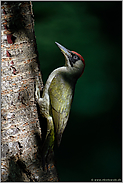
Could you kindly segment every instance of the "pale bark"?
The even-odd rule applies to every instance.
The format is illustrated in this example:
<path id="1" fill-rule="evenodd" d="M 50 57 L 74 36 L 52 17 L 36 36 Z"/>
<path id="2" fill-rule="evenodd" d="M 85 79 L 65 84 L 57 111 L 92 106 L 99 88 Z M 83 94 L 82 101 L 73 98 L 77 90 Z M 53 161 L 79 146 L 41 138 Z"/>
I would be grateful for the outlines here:
<path id="1" fill-rule="evenodd" d="M 6 1 L 8 2 L 2 2 L 1 9 L 2 7 L 1 16 L 1 81 L 1 141 L 2 145 L 1 154 L 1 181 L 17 182 L 22 181 L 28 181 L 26 182 L 35 181 L 58 181 L 58 179 L 52 156 L 48 160 L 48 171 L 43 171 L 41 156 L 40 149 L 41 151 L 41 145 L 42 135 L 39 117 L 38 114 L 37 105 L 35 101 L 35 78 L 38 77 L 40 81 L 42 91 L 43 85 L 41 75 L 39 67 L 35 37 L 34 30 L 34 22 L 31 3 L 27 1 L 28 2 L 12 2 Z"/>

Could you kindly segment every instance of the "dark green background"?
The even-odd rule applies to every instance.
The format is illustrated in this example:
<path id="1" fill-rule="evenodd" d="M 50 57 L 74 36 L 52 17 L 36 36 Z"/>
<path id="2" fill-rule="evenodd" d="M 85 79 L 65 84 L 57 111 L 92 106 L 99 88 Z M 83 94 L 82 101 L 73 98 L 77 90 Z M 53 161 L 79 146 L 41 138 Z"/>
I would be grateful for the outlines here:
<path id="1" fill-rule="evenodd" d="M 122 59 L 121 55 L 122 37 L 121 27 L 122 23 L 121 17 L 122 13 L 122 2 L 83 2 L 80 1 L 76 2 L 33 2 L 33 7 L 35 23 L 35 31 L 41 67 L 44 82 L 45 84 L 48 75 L 56 68 L 64 65 L 64 57 L 57 46 L 55 44 L 55 40 L 67 48 L 75 51 L 79 53 L 84 57 L 86 65 L 84 73 L 77 83 L 74 98 L 68 123 L 63 135 L 62 141 L 60 147 L 55 149 L 55 154 L 56 164 L 60 181 L 89 181 L 93 178 L 121 178 L 121 129 L 122 121 L 121 116 L 122 106 L 122 93 L 121 91 L 122 87 L 121 83 L 122 79 Z"/>

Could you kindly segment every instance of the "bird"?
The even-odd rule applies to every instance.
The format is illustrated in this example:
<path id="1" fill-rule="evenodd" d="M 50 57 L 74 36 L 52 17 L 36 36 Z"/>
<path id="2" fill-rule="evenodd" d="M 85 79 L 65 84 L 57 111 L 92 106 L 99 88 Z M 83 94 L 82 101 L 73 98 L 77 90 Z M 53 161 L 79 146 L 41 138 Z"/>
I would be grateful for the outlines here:
<path id="1" fill-rule="evenodd" d="M 36 99 L 40 109 L 40 114 L 47 119 L 47 131 L 44 143 L 42 149 L 45 159 L 49 151 L 53 150 L 54 146 L 55 138 L 59 147 L 59 145 L 60 145 L 63 133 L 67 124 L 71 107 L 71 106 L 73 99 L 75 88 L 76 83 L 83 73 L 85 68 L 85 63 L 84 59 L 81 55 L 74 51 L 71 51 L 63 46 L 57 42 L 55 42 L 63 54 L 65 58 L 65 65 L 54 70 L 49 76 L 44 87 L 42 97 L 40 97 L 39 83 L 37 78 L 36 85 L 36 89 L 35 93 Z"/>

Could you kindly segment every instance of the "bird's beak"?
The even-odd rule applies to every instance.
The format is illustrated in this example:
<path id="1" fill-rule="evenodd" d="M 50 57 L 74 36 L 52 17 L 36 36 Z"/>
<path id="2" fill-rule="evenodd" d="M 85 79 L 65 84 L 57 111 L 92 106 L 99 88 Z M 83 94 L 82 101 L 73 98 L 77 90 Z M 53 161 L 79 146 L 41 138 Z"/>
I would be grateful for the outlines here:
<path id="1" fill-rule="evenodd" d="M 71 56 L 70 52 L 71 51 L 67 49 L 61 45 L 59 43 L 55 42 L 60 49 L 62 53 L 63 53 L 65 57 Z"/>

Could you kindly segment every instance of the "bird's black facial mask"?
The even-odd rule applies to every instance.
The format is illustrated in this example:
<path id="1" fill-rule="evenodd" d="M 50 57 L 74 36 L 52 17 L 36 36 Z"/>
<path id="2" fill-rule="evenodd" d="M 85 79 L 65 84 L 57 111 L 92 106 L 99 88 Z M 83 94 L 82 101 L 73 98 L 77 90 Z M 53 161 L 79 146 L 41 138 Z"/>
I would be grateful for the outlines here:
<path id="1" fill-rule="evenodd" d="M 73 67 L 73 64 L 77 63 L 75 62 L 79 60 L 80 60 L 79 56 L 71 52 L 71 56 L 72 57 L 68 56 L 71 67 Z"/>

